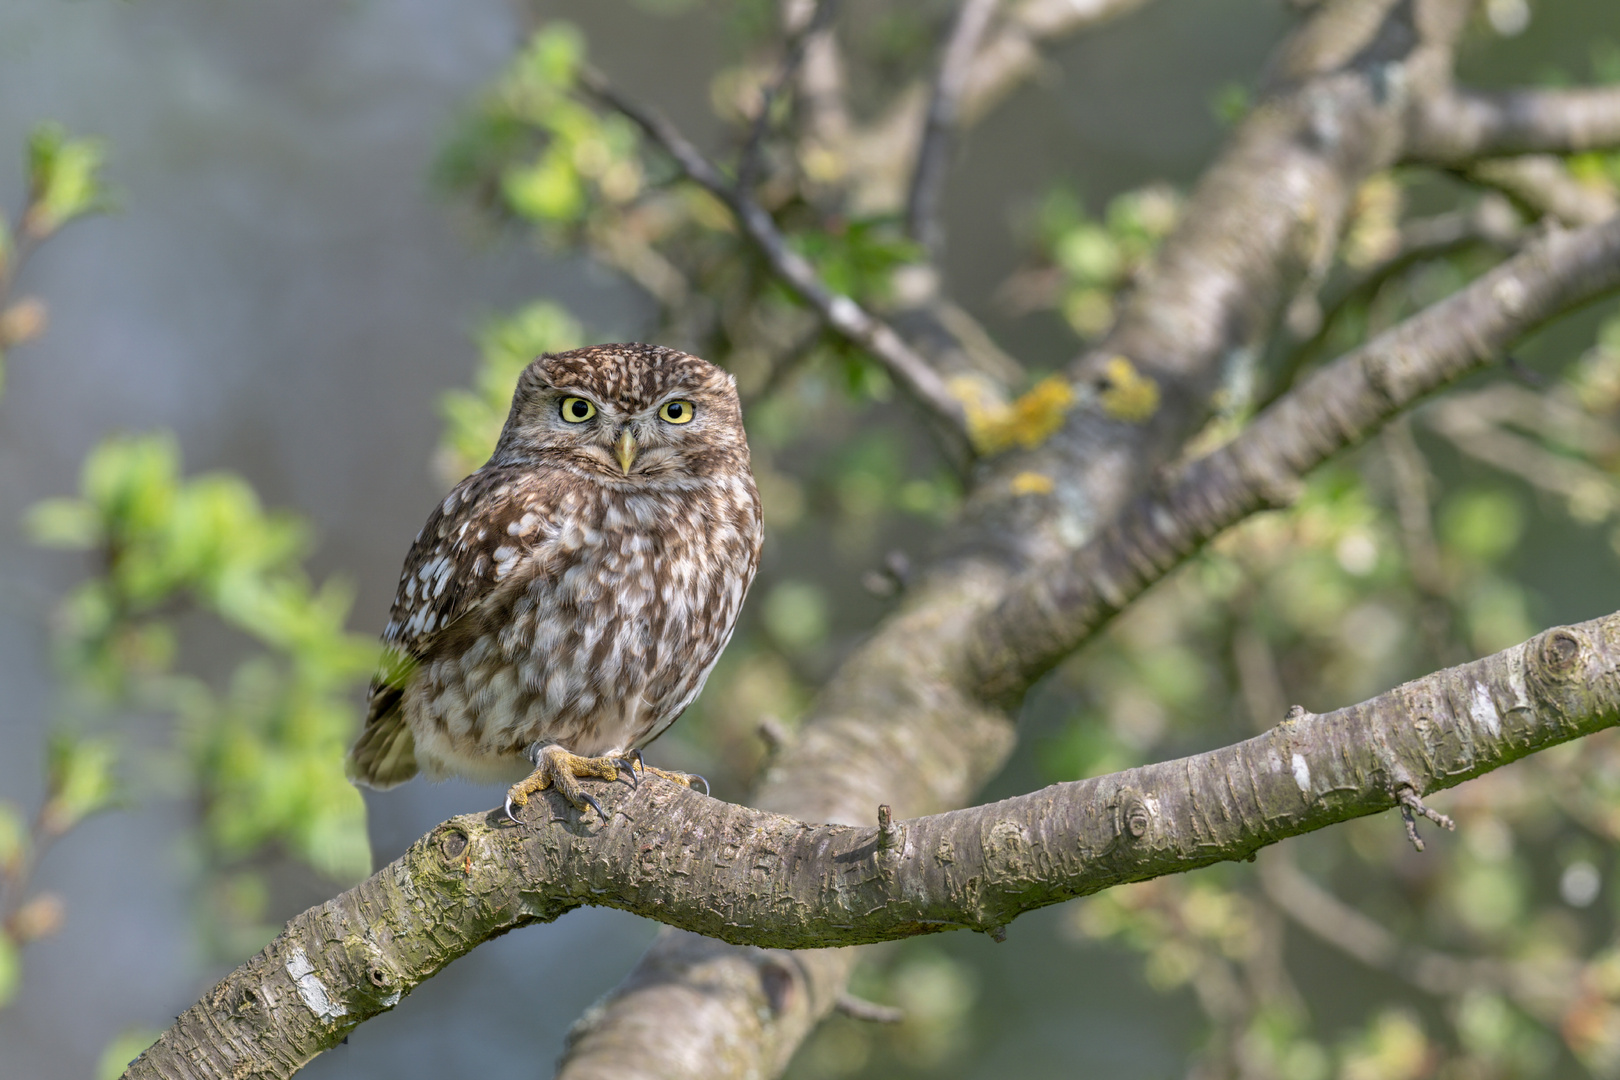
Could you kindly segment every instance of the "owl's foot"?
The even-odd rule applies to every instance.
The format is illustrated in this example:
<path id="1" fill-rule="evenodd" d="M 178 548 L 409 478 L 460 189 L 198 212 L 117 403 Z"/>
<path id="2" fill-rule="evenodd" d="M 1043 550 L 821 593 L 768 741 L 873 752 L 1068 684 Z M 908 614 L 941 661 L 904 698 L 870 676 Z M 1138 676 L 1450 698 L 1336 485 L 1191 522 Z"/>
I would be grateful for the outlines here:
<path id="1" fill-rule="evenodd" d="M 605 824 L 609 817 L 598 800 L 583 790 L 578 778 L 590 777 L 611 780 L 619 776 L 619 762 L 614 756 L 584 757 L 573 754 L 557 744 L 534 747 L 531 754 L 536 767 L 530 775 L 510 788 L 505 803 L 506 815 L 515 822 L 519 821 L 513 811 L 526 805 L 531 795 L 553 787 L 578 809 L 593 808 Z"/>
<path id="2" fill-rule="evenodd" d="M 691 774 L 669 771 L 645 765 L 640 749 L 633 749 L 618 760 L 624 766 L 630 768 L 632 780 L 637 771 L 655 775 L 674 783 L 690 788 L 698 781 L 702 784 L 705 796 L 710 794 L 709 782 L 699 774 Z"/>

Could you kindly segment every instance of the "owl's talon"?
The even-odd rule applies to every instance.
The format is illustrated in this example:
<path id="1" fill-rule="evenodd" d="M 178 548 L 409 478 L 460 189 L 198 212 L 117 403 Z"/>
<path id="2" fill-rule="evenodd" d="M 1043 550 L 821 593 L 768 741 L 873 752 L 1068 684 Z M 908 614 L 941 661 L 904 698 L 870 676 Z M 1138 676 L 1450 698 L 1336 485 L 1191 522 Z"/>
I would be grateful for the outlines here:
<path id="1" fill-rule="evenodd" d="M 616 768 L 624 772 L 633 790 L 638 789 L 639 783 L 634 764 L 628 757 L 617 757 L 612 759 Z"/>
<path id="2" fill-rule="evenodd" d="M 509 820 L 516 824 L 521 824 L 521 821 L 517 818 L 513 812 L 513 799 L 509 791 L 504 802 L 505 813 Z"/>
<path id="3" fill-rule="evenodd" d="M 507 810 L 509 817 L 513 806 L 520 808 L 526 805 L 530 795 L 554 787 L 577 810 L 594 809 L 605 824 L 609 818 L 599 801 L 584 791 L 579 784 L 579 778 L 590 777 L 612 781 L 618 778 L 618 768 L 614 758 L 606 757 L 585 757 L 573 754 L 556 744 L 546 744 L 531 749 L 527 754 L 536 764 L 534 771 L 527 777 L 510 788 L 507 797 Z"/>
<path id="4" fill-rule="evenodd" d="M 643 766 L 643 771 L 660 777 L 681 786 L 691 788 L 694 780 L 702 782 L 705 796 L 710 794 L 709 782 L 702 776 L 698 774 L 676 772 L 665 770 L 650 766 Z"/>

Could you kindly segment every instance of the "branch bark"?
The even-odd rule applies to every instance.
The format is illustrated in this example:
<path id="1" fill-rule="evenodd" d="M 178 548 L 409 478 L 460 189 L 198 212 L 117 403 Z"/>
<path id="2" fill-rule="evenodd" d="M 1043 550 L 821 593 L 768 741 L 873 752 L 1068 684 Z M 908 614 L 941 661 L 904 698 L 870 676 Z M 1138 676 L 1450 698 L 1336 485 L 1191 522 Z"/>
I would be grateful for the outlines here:
<path id="1" fill-rule="evenodd" d="M 1330 456 L 1356 443 L 1427 394 L 1502 355 L 1515 340 L 1555 316 L 1620 286 L 1620 218 L 1577 232 L 1552 232 L 1466 287 L 1322 369 L 1267 409 L 1233 441 L 1184 467 L 1160 492 L 1143 497 L 1094 541 L 1062 565 L 1032 569 L 982 623 L 974 648 L 974 664 L 984 696 L 1010 698 L 1217 533 L 1257 510 L 1290 504 L 1303 475 Z"/>
<path id="2" fill-rule="evenodd" d="M 963 0 L 943 55 L 933 91 L 913 173 L 906 210 L 907 232 L 937 258 L 943 245 L 943 229 L 940 219 L 942 198 L 963 95 L 978 48 L 1000 0 Z"/>
<path id="3" fill-rule="evenodd" d="M 1550 631 L 1496 655 L 1418 679 L 1358 705 L 1316 716 L 1296 707 L 1282 723 L 1254 739 L 1203 754 L 1049 788 L 993 804 L 874 827 L 817 825 L 714 800 L 657 780 L 603 788 L 606 825 L 575 811 L 553 792 L 540 803 L 542 818 L 514 828 L 498 809 L 445 822 L 368 881 L 292 920 L 276 940 L 214 987 L 129 1068 L 129 1080 L 241 1076 L 286 1077 L 481 941 L 588 903 L 618 907 L 723 940 L 773 948 L 809 949 L 882 941 L 962 927 L 995 934 L 1024 912 L 1120 884 L 1244 858 L 1281 839 L 1385 810 L 1620 721 L 1620 614 Z"/>
<path id="4" fill-rule="evenodd" d="M 1467 0 L 1330 0 L 1306 27 L 1346 10 L 1374 12 L 1349 31 L 1319 35 L 1293 51 L 1317 64 L 1261 102 L 1195 192 L 1184 225 L 1168 240 L 1105 348 L 1081 358 L 1063 374 L 1075 397 L 1056 432 L 978 465 L 960 523 L 941 539 L 941 555 L 918 574 L 902 605 L 832 677 L 809 712 L 798 739 L 777 758 L 752 802 L 804 820 L 864 823 L 880 801 L 911 817 L 963 805 L 1004 762 L 1016 739 L 1010 717 L 965 686 L 974 620 L 1002 602 L 1022 568 L 1064 558 L 1093 535 L 1202 422 L 1226 366 L 1253 358 L 1305 263 L 1334 245 L 1348 205 L 1360 182 L 1398 159 L 1410 96 L 1440 92 L 1449 84 L 1450 44 L 1470 5 Z M 848 950 L 789 953 L 735 947 L 671 930 L 660 937 L 635 971 L 577 1026 L 559 1069 L 565 1078 L 739 1078 L 777 1075 L 810 1029 L 836 1005 L 856 956 Z M 1145 418 L 1097 383 L 1117 371 L 1116 356 L 1145 376 L 1158 402 Z M 1331 59 L 1385 38 L 1401 44 L 1364 63 Z M 1021 482 L 1027 473 L 1051 482 L 1046 495 Z"/>
<path id="5" fill-rule="evenodd" d="M 1531 153 L 1570 153 L 1611 146 L 1620 141 L 1620 85 L 1569 89 L 1523 89 L 1494 93 L 1460 90 L 1419 100 L 1411 113 L 1405 158 L 1409 163 L 1450 166 L 1466 166 L 1482 158 Z"/>

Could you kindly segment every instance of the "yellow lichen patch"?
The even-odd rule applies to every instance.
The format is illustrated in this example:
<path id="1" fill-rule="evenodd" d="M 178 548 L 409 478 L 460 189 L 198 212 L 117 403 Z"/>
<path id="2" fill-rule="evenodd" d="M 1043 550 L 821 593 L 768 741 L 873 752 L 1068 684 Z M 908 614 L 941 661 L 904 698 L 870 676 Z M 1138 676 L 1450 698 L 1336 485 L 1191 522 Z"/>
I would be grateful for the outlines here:
<path id="1" fill-rule="evenodd" d="M 1024 471 L 1017 474 L 1011 481 L 1012 492 L 1016 495 L 1037 495 L 1050 493 L 1054 487 L 1054 482 L 1051 477 L 1044 474 L 1031 471 Z"/>
<path id="2" fill-rule="evenodd" d="M 1115 419 L 1131 422 L 1141 422 L 1152 416 L 1160 404 L 1160 396 L 1156 381 L 1141 372 L 1124 356 L 1116 355 L 1106 361 L 1104 383 L 1099 394 L 1099 400 L 1106 414 Z"/>
<path id="3" fill-rule="evenodd" d="M 1071 384 L 1062 376 L 1054 375 L 1042 380 L 1014 402 L 1008 403 L 999 400 L 976 376 L 961 376 L 951 380 L 950 390 L 964 404 L 972 444 L 982 454 L 995 454 L 1015 447 L 1032 448 L 1043 442 L 1059 428 L 1075 397 Z"/>

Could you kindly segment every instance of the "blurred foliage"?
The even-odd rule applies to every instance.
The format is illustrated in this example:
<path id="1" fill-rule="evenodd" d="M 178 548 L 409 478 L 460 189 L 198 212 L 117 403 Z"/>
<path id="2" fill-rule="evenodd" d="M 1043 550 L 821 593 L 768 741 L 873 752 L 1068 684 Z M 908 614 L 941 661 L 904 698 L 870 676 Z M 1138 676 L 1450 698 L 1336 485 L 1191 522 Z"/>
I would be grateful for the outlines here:
<path id="1" fill-rule="evenodd" d="M 343 774 L 341 759 L 356 726 L 351 693 L 374 669 L 378 650 L 369 640 L 344 629 L 353 593 L 343 583 L 310 584 L 300 565 L 309 547 L 307 526 L 293 515 L 265 511 L 247 482 L 227 472 L 184 478 L 173 438 L 158 435 L 108 438 L 86 458 L 78 497 L 46 500 L 31 510 L 26 525 L 38 544 L 93 553 L 102 572 L 79 585 L 63 603 L 60 630 L 64 671 L 73 682 L 109 702 L 175 712 L 177 740 L 204 811 L 205 832 L 218 859 L 235 862 L 276 844 L 338 881 L 352 881 L 370 870 L 363 803 Z M 243 635 L 252 644 L 222 691 L 177 670 L 182 618 L 204 613 Z M 95 762 L 67 775 L 87 791 L 97 790 L 94 770 L 111 771 L 110 747 Z"/>
<path id="2" fill-rule="evenodd" d="M 100 139 L 70 137 L 60 125 L 43 122 L 32 131 L 28 145 L 28 192 L 23 212 L 15 223 L 0 212 L 0 393 L 4 388 L 7 351 L 32 341 L 45 331 L 48 315 L 45 303 L 37 297 L 12 298 L 11 293 L 23 264 L 39 244 L 76 219 L 111 208 L 111 198 L 101 174 L 105 153 Z"/>
<path id="3" fill-rule="evenodd" d="M 1009 279 L 1000 292 L 1009 309 L 1021 313 L 1050 308 L 1058 310 L 1077 335 L 1088 340 L 1097 338 L 1114 322 L 1116 295 L 1145 267 L 1160 243 L 1181 218 L 1182 199 L 1174 189 L 1162 184 L 1154 184 L 1113 197 L 1101 219 L 1090 217 L 1077 195 L 1067 187 L 1052 188 L 1040 203 L 1027 229 L 1036 260 Z"/>
<path id="4" fill-rule="evenodd" d="M 1315 474 L 1297 505 L 1237 527 L 1138 603 L 1052 679 L 1043 696 L 1066 704 L 1063 721 L 1036 734 L 1038 766 L 1051 781 L 1101 773 L 1234 741 L 1276 722 L 1292 702 L 1325 710 L 1529 636 L 1539 624 L 1521 569 L 1533 520 L 1551 506 L 1619 538 L 1620 320 L 1549 386 L 1463 391 L 1456 407 L 1490 419 L 1480 444 L 1433 408 L 1349 459 Z M 769 534 L 766 563 L 733 643 L 691 714 L 655 749 L 714 777 L 721 795 L 738 795 L 790 729 L 816 683 L 908 577 L 909 558 L 959 505 L 960 484 L 888 410 L 888 377 L 862 352 L 833 341 L 763 267 L 720 202 L 682 180 L 667 157 L 573 83 L 586 52 L 577 30 L 548 24 L 474 111 L 443 160 L 441 176 L 499 223 L 618 269 L 657 305 L 653 336 L 724 363 L 743 392 Z M 1595 1076 L 1620 1076 L 1620 970 L 1604 893 L 1615 866 L 1588 834 L 1620 839 L 1620 745 L 1602 738 L 1481 779 L 1445 798 L 1462 831 L 1415 863 L 1398 821 L 1370 820 L 1287 846 L 1284 857 L 1395 940 L 1513 974 L 1452 993 L 1428 993 L 1391 968 L 1387 997 L 1333 1028 L 1316 1019 L 1333 989 L 1287 962 L 1300 921 L 1245 868 L 1222 868 L 1113 891 L 1073 906 L 1066 924 L 1076 945 L 1102 942 L 1140 954 L 1150 987 L 1194 999 L 1210 1019 L 1192 1074 L 1310 1079 L 1549 1076 L 1573 1064 Z M 1472 209 L 1479 196 L 1394 171 L 1363 185 L 1333 264 L 1312 271 L 1321 301 L 1295 305 L 1270 355 L 1237 358 L 1193 453 L 1216 447 L 1305 371 L 1456 289 L 1501 259 L 1500 245 L 1467 241 L 1415 260 L 1398 258 L 1415 207 Z M 899 229 L 905 177 L 813 133 L 793 95 L 778 96 L 760 127 L 755 198 L 831 286 L 883 312 L 903 311 L 922 254 Z M 1028 255 L 997 296 L 1008 318 L 1056 312 L 1082 345 L 1099 339 L 1185 208 L 1180 192 L 1151 182 L 1088 210 L 1073 187 L 1054 186 L 1019 225 Z M 791 1068 L 795 1078 L 925 1075 L 969 1053 L 991 1014 L 966 950 L 918 940 L 884 950 L 856 976 L 856 994 L 905 1009 L 897 1026 L 834 1019 L 813 1036 Z M 951 5 L 874 4 L 846 12 L 839 25 L 851 98 L 872 111 L 927 72 Z M 447 448 L 459 474 L 488 452 L 524 354 L 576 342 L 578 327 L 544 304 L 486 330 L 477 389 L 446 398 Z M 770 14 L 739 4 L 725 21 L 727 59 L 709 83 L 726 146 L 748 146 L 781 61 Z M 1003 398 L 962 391 L 982 454 L 1038 443 L 1075 403 L 1072 386 L 1035 372 Z M 1100 404 L 1134 419 L 1156 407 L 1158 388 L 1121 359 Z M 1579 182 L 1612 187 L 1620 173 L 1611 154 L 1587 154 L 1567 162 Z M 1249 90 L 1233 84 L 1211 98 L 1218 116 L 1235 124 L 1255 105 Z M 1033 473 L 1013 478 L 1015 491 L 1044 494 L 1053 480 Z M 1521 13 L 1498 4 L 1487 22 L 1505 34 Z M 1562 459 L 1564 481 L 1549 482 L 1540 454 Z"/>
<path id="5" fill-rule="evenodd" d="M 440 446 L 440 471 L 446 480 L 457 481 L 479 467 L 490 456 L 507 416 L 518 376 L 535 357 L 544 353 L 565 351 L 586 344 L 582 326 L 561 307 L 549 301 L 537 301 L 506 318 L 488 320 L 476 336 L 481 358 L 472 389 L 452 389 L 441 397 L 441 410 L 446 424 Z"/>
<path id="6" fill-rule="evenodd" d="M 1145 986 L 1192 1003 L 1208 1020 L 1188 1067 L 1192 1076 L 1320 1080 L 1620 1076 L 1620 862 L 1620 739 L 1604 736 L 1540 754 L 1433 800 L 1459 820 L 1459 832 L 1417 858 L 1392 814 L 1268 850 L 1260 867 L 1227 866 L 1104 892 L 1062 912 L 1063 947 L 1137 956 Z M 1312 478 L 1297 505 L 1234 528 L 1139 601 L 1041 688 L 1048 721 L 1031 716 L 1034 767 L 1049 781 L 1089 776 L 1233 742 L 1277 722 L 1293 702 L 1322 711 L 1525 638 L 1537 628 L 1540 600 L 1524 582 L 1538 523 L 1605 532 L 1620 558 L 1620 322 L 1608 320 L 1593 346 L 1540 386 L 1480 379 Z M 722 362 L 739 379 L 769 534 L 765 564 L 736 635 L 699 702 L 654 752 L 711 776 L 721 797 L 740 797 L 792 729 L 815 687 L 909 582 L 911 560 L 959 510 L 962 477 L 929 450 L 870 356 L 832 337 L 766 270 L 721 201 L 689 184 L 635 126 L 580 90 L 587 45 L 576 27 L 547 22 L 471 109 L 438 161 L 437 176 L 501 229 L 612 268 L 643 290 L 655 312 L 644 334 Z M 60 924 L 62 901 L 20 889 L 44 844 L 97 811 L 142 796 L 138 773 L 196 801 L 204 827 L 203 890 L 217 949 L 237 956 L 260 943 L 281 914 L 273 888 L 292 859 L 341 882 L 366 870 L 363 808 L 339 764 L 375 648 L 345 631 L 349 591 L 307 580 L 308 529 L 296 517 L 266 511 L 243 480 L 225 473 L 184 478 L 172 438 L 111 438 L 87 458 L 79 495 L 38 505 L 27 522 L 38 542 L 89 554 L 92 574 L 62 605 L 59 649 L 73 704 L 51 745 L 46 802 L 33 823 L 0 802 L 0 1005 L 16 990 L 19 944 Z M 727 171 L 759 130 L 753 196 L 832 288 L 897 319 L 909 313 L 924 255 L 901 228 L 906 174 L 884 111 L 929 76 L 952 4 L 846 4 L 839 28 L 852 110 L 868 141 L 835 145 L 787 92 L 759 114 L 782 69 L 774 3 L 739 0 L 720 5 L 722 65 L 708 83 Z M 1268 356 L 1236 357 L 1194 454 L 1218 445 L 1305 371 L 1463 285 L 1502 258 L 1501 244 L 1472 240 L 1410 260 L 1399 257 L 1418 210 L 1475 211 L 1485 196 L 1467 179 L 1396 170 L 1364 183 L 1332 265 L 1311 268 Z M 1007 320 L 1053 312 L 1073 335 L 1070 351 L 1100 339 L 1186 207 L 1175 187 L 1148 183 L 1087 206 L 1073 186 L 1054 186 L 1020 225 L 1026 257 L 998 295 Z M 874 951 L 851 989 L 904 1012 L 893 1026 L 835 1018 L 813 1036 L 792 1066 L 795 1078 L 960 1074 L 1000 1014 L 969 948 L 937 938 Z M 481 327 L 472 385 L 445 393 L 438 467 L 447 484 L 478 467 L 498 437 L 517 375 L 534 356 L 585 342 L 583 326 L 553 300 L 540 299 Z M 22 252 L 78 216 L 105 207 L 100 144 L 45 127 L 31 141 L 29 208 L 15 225 L 0 221 L 0 351 L 38 335 L 46 320 L 38 300 L 4 301 Z M 1076 389 L 1063 376 L 1013 371 L 1003 396 L 970 401 L 976 447 L 985 455 L 1040 443 L 1075 405 Z M 1114 417 L 1140 420 L 1158 404 L 1158 387 L 1119 357 L 1098 402 Z M 1298 948 L 1316 921 L 1275 875 L 1297 873 L 1360 934 Z M 109 717 L 137 711 L 174 718 L 173 739 L 142 762 Z M 1583 153 L 1564 162 L 1575 182 L 1620 192 L 1620 154 Z M 1523 0 L 1491 0 L 1483 21 L 1498 34 L 1519 33 L 1531 11 Z M 1256 104 L 1249 89 L 1230 84 L 1208 99 L 1223 122 L 1238 123 Z M 151 1036 L 129 1031 L 107 1048 L 100 1073 L 111 1077 Z M 189 671 L 203 636 L 231 669 L 216 685 Z M 1620 49 L 1596 45 L 1591 73 L 1620 79 Z M 1048 494 L 1053 478 L 1030 472 L 1011 479 L 1017 494 Z M 693 0 L 637 0 L 659 16 L 691 8 Z"/>

